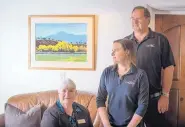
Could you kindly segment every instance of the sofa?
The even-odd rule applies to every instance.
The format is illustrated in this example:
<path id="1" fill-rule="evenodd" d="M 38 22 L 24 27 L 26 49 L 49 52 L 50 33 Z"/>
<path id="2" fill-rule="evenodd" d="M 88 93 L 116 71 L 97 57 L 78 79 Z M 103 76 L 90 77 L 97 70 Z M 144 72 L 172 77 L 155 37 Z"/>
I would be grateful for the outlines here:
<path id="1" fill-rule="evenodd" d="M 33 93 L 21 94 L 13 96 L 8 99 L 7 103 L 12 105 L 24 112 L 28 111 L 28 110 L 36 105 L 41 105 L 41 113 L 43 116 L 43 113 L 46 109 L 54 104 L 58 98 L 58 94 L 56 90 L 52 90 L 50 91 L 45 91 Z M 102 127 L 102 124 L 97 112 L 96 103 L 96 95 L 94 94 L 82 91 L 77 91 L 77 96 L 75 101 L 81 104 L 87 108 L 89 110 L 90 114 L 94 127 Z M 5 116 L 4 114 L 0 114 L 0 127 L 5 127 Z"/>

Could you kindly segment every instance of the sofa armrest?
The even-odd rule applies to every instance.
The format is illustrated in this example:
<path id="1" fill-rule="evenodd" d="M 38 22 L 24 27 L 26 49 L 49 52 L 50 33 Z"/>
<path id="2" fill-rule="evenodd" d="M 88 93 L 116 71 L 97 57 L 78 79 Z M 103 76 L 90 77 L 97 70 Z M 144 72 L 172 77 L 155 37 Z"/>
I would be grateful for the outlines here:
<path id="1" fill-rule="evenodd" d="M 4 114 L 0 114 L 0 127 L 5 127 L 5 121 Z"/>

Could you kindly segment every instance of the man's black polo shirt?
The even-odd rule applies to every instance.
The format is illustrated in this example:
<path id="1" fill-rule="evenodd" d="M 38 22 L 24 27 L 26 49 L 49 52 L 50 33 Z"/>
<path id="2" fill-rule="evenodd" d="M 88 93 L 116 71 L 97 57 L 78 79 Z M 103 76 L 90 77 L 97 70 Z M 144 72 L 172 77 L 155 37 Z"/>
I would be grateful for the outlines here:
<path id="1" fill-rule="evenodd" d="M 150 87 L 150 94 L 161 91 L 162 88 L 161 83 L 161 69 L 164 68 L 169 67 L 167 66 L 174 65 L 175 67 L 175 63 L 172 51 L 169 43 L 167 38 L 163 35 L 159 33 L 152 31 L 149 27 L 149 34 L 145 37 L 141 43 L 138 43 L 134 35 L 134 33 L 124 38 L 128 39 L 133 40 L 135 45 L 136 55 L 136 63 L 137 67 L 143 69 L 147 73 L 149 81 Z"/>

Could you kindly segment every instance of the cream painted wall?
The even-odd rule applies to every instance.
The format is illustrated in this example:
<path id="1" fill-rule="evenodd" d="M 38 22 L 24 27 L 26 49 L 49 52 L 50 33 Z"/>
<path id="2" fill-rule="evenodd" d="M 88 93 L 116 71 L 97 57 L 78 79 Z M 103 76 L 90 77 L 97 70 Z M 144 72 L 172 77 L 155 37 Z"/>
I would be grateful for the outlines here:
<path id="1" fill-rule="evenodd" d="M 4 104 L 10 96 L 22 93 L 35 92 L 39 91 L 56 89 L 60 82 L 60 76 L 64 74 L 64 73 L 75 81 L 77 85 L 77 89 L 88 91 L 95 93 L 97 92 L 100 75 L 104 68 L 111 64 L 112 64 L 111 54 L 112 44 L 113 40 L 121 38 L 131 33 L 132 31 L 130 21 L 130 14 L 134 6 L 139 5 L 146 5 L 146 2 L 143 0 L 138 1 L 134 0 L 68 0 L 0 0 L 0 113 L 4 113 Z M 95 14 L 99 17 L 98 22 L 98 35 L 97 48 L 96 71 L 64 71 L 60 70 L 56 71 L 48 70 L 28 70 L 28 15 L 38 15 L 40 14 Z"/>
<path id="2" fill-rule="evenodd" d="M 129 18 L 131 10 L 134 6 L 131 1 L 127 1 L 127 6 L 123 0 L 118 0 L 114 3 L 110 0 L 54 0 L 34 0 L 24 1 L 26 0 L 6 1 L 4 0 L 3 4 L 0 4 L 1 11 L 0 12 L 0 62 L 0 113 L 4 112 L 4 104 L 10 96 L 17 94 L 24 93 L 41 91 L 46 90 L 57 89 L 57 87 L 60 82 L 60 76 L 65 72 L 66 76 L 71 78 L 75 81 L 77 85 L 77 89 L 88 91 L 96 93 L 98 88 L 99 79 L 102 71 L 108 65 L 112 64 L 111 51 L 112 41 L 123 37 L 131 32 L 131 27 Z M 99 17 L 98 22 L 98 31 L 97 54 L 96 71 L 64 71 L 60 70 L 56 71 L 48 70 L 28 70 L 28 47 L 28 15 L 33 15 L 36 14 L 95 14 Z"/>

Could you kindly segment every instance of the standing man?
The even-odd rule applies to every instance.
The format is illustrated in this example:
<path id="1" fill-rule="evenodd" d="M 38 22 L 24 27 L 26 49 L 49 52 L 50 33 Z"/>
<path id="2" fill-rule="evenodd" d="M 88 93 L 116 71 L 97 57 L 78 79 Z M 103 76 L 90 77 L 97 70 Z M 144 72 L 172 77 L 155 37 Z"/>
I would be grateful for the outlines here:
<path id="1" fill-rule="evenodd" d="M 147 74 L 149 81 L 149 90 L 150 95 L 148 109 L 146 114 L 145 115 L 144 120 L 147 126 L 148 127 L 169 127 L 164 115 L 165 112 L 168 111 L 169 101 L 169 93 L 171 88 L 174 69 L 175 63 L 172 51 L 169 43 L 167 38 L 163 35 L 159 33 L 152 31 L 148 26 L 150 22 L 150 13 L 147 8 L 140 6 L 138 6 L 133 9 L 131 17 L 132 25 L 133 29 L 133 33 L 125 38 L 135 41 L 134 42 L 136 53 L 136 63 L 137 67 L 143 69 Z M 161 70 L 164 69 L 164 72 L 162 80 L 161 78 Z"/>

